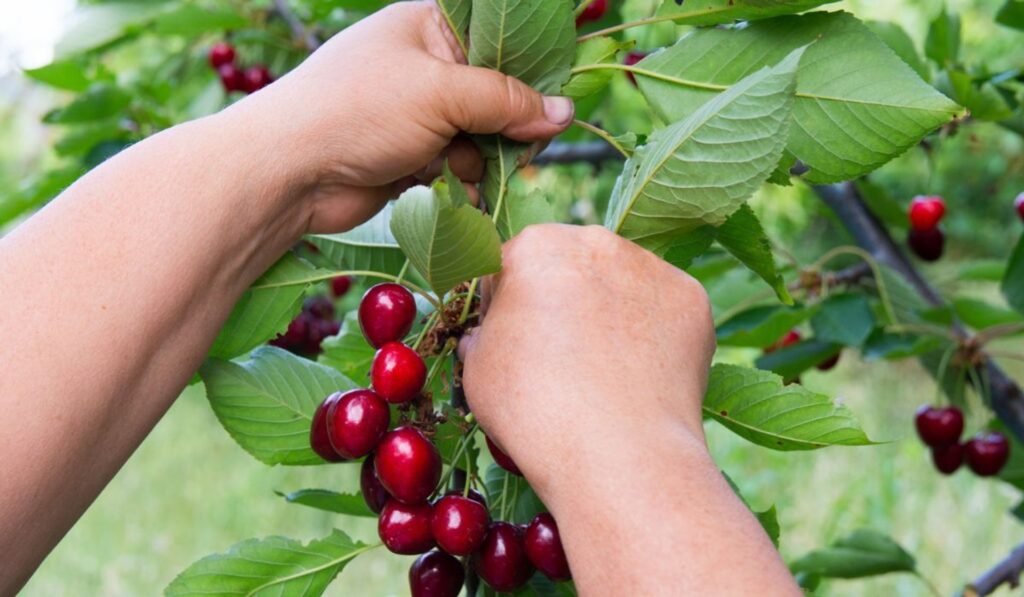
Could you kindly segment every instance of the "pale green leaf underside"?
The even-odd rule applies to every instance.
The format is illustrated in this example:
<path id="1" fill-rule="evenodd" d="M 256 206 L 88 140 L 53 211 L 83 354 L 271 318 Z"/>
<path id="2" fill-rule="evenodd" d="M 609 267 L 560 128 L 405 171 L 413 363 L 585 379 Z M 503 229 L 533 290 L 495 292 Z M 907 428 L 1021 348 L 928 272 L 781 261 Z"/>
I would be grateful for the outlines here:
<path id="1" fill-rule="evenodd" d="M 304 545 L 296 540 L 278 536 L 247 540 L 232 547 L 228 552 L 209 556 L 194 563 L 177 577 L 165 590 L 167 597 L 204 596 L 250 596 L 305 597 L 320 595 L 343 568 L 358 555 L 374 547 L 353 540 L 339 530 L 333 530 L 329 536 Z"/>
<path id="2" fill-rule="evenodd" d="M 741 20 L 749 21 L 783 15 L 799 13 L 837 0 L 690 0 L 680 3 L 675 0 L 664 0 L 657 13 L 658 16 L 672 17 L 673 21 L 680 24 L 709 26 Z"/>
<path id="3" fill-rule="evenodd" d="M 309 236 L 309 240 L 329 259 L 337 266 L 346 269 L 375 271 L 397 275 L 405 263 L 405 257 L 391 231 L 389 226 L 394 204 L 388 203 L 380 212 L 367 222 L 348 232 L 337 234 Z"/>
<path id="4" fill-rule="evenodd" d="M 707 224 L 719 227 L 760 186 L 777 165 L 786 142 L 796 71 L 803 50 L 792 53 L 775 67 L 759 70 L 697 109 L 685 119 L 652 134 L 647 145 L 639 149 L 628 161 L 611 197 L 605 224 L 608 228 L 660 255 L 672 245 L 673 238 Z"/>
<path id="5" fill-rule="evenodd" d="M 355 382 L 363 381 L 368 384 L 368 375 L 371 364 L 376 351 L 365 339 L 359 326 L 356 310 L 346 315 L 339 333 L 324 340 L 321 346 L 323 351 L 318 358 L 319 363 L 336 369 Z"/>
<path id="6" fill-rule="evenodd" d="M 506 240 L 512 238 L 528 226 L 538 224 L 558 222 L 559 219 L 551 202 L 538 189 L 521 196 L 508 196 L 504 201 L 496 222 L 497 227 L 502 238 Z"/>
<path id="7" fill-rule="evenodd" d="M 355 384 L 339 372 L 274 347 L 262 347 L 253 352 L 248 360 L 240 362 L 208 359 L 200 371 L 212 407 L 219 421 L 241 447 L 265 464 L 305 465 L 325 463 L 311 449 L 309 443 L 309 429 L 315 409 L 326 397 L 335 392 L 353 389 Z"/>
<path id="8" fill-rule="evenodd" d="M 709 29 L 694 31 L 671 47 L 640 62 L 638 68 L 656 72 L 661 79 L 638 74 L 638 84 L 652 107 L 666 120 L 673 121 L 686 116 L 731 85 L 768 64 L 772 64 L 793 50 L 810 44 L 800 67 L 788 150 L 811 169 L 803 178 L 814 183 L 836 182 L 867 174 L 917 143 L 925 135 L 962 112 L 957 105 L 921 80 L 915 72 L 858 20 L 846 13 L 812 13 L 755 22 L 743 29 Z"/>
<path id="9" fill-rule="evenodd" d="M 618 53 L 633 47 L 634 42 L 621 42 L 610 37 L 603 36 L 586 40 L 578 45 L 574 62 L 573 68 L 585 67 L 599 64 L 616 62 Z M 611 69 L 602 69 L 578 73 L 571 78 L 562 89 L 561 94 L 574 99 L 580 99 L 595 94 L 607 85 L 617 73 Z"/>
<path id="10" fill-rule="evenodd" d="M 782 451 L 812 450 L 834 445 L 856 446 L 872 444 L 849 409 L 835 403 L 826 396 L 812 392 L 798 384 L 784 385 L 780 377 L 770 372 L 733 365 L 717 364 L 712 369 L 703 407 L 705 414 L 747 440 L 767 448 Z"/>
<path id="11" fill-rule="evenodd" d="M 437 4 L 444 15 L 448 24 L 464 49 L 466 48 L 466 34 L 469 28 L 472 0 L 437 0 Z"/>

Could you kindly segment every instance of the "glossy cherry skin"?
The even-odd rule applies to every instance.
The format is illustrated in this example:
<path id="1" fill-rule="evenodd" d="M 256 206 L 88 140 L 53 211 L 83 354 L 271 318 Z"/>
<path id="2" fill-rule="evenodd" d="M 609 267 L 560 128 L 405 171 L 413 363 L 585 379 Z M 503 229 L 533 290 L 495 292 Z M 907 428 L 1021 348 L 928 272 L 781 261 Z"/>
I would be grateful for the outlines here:
<path id="1" fill-rule="evenodd" d="M 375 469 L 379 480 L 386 490 L 396 499 L 404 503 L 413 504 L 425 503 L 436 487 L 440 479 L 442 464 L 440 454 L 431 441 L 415 428 L 404 426 L 387 433 L 380 442 L 375 455 Z"/>
<path id="2" fill-rule="evenodd" d="M 446 495 L 434 503 L 432 518 L 432 533 L 439 547 L 450 554 L 460 556 L 470 555 L 481 545 L 486 535 L 490 519 L 489 513 L 485 506 L 474 500 L 460 495 Z"/>
<path id="3" fill-rule="evenodd" d="M 330 286 L 331 294 L 336 298 L 341 298 L 349 292 L 353 281 L 351 276 L 339 276 L 334 278 L 330 282 Z"/>
<path id="4" fill-rule="evenodd" d="M 926 405 L 917 410 L 915 418 L 915 426 L 921 439 L 926 445 L 934 447 L 939 446 L 946 446 L 958 443 L 964 428 L 964 420 L 962 412 L 957 407 L 936 408 Z"/>
<path id="5" fill-rule="evenodd" d="M 329 462 L 337 462 L 344 461 L 345 458 L 337 453 L 331 445 L 328 435 L 327 422 L 328 413 L 330 409 L 341 397 L 342 393 L 338 392 L 331 395 L 324 400 L 318 407 L 314 414 L 311 425 L 310 438 L 310 446 L 320 457 Z"/>
<path id="6" fill-rule="evenodd" d="M 763 353 L 768 354 L 774 352 L 777 350 L 797 344 L 802 340 L 801 334 L 795 330 L 791 330 L 774 343 L 764 348 Z"/>
<path id="7" fill-rule="evenodd" d="M 465 581 L 465 571 L 461 563 L 455 558 L 450 555 L 435 550 L 424 554 L 417 558 L 409 570 L 409 583 L 412 597 L 457 597 L 460 592 Z"/>
<path id="8" fill-rule="evenodd" d="M 998 432 L 984 432 L 977 435 L 966 443 L 965 450 L 965 456 L 968 465 L 975 474 L 983 477 L 996 475 L 1001 471 L 1008 461 L 1010 452 L 1010 445 L 1005 435 Z"/>
<path id="9" fill-rule="evenodd" d="M 385 283 L 370 288 L 363 296 L 358 311 L 358 317 L 361 329 L 368 342 L 376 349 L 387 343 L 401 340 L 409 333 L 416 318 L 416 305 L 412 293 L 399 284 Z"/>
<path id="10" fill-rule="evenodd" d="M 921 259 L 928 262 L 933 262 L 939 260 L 942 256 L 944 252 L 945 237 L 941 229 L 937 228 L 926 230 L 911 229 L 908 235 L 908 245 L 917 256 Z"/>
<path id="11" fill-rule="evenodd" d="M 838 353 L 833 356 L 820 363 L 816 366 L 818 370 L 823 371 L 829 371 L 833 369 L 840 361 L 841 353 Z"/>
<path id="12" fill-rule="evenodd" d="M 933 196 L 920 196 L 914 198 L 911 203 L 908 214 L 911 226 L 914 230 L 925 231 L 935 229 L 945 214 L 946 209 L 945 204 L 941 197 Z"/>
<path id="13" fill-rule="evenodd" d="M 957 471 L 964 461 L 964 445 L 957 443 L 948 445 L 935 447 L 931 449 L 932 458 L 934 465 L 939 472 L 946 475 L 950 475 Z"/>
<path id="14" fill-rule="evenodd" d="M 465 497 L 477 502 L 486 508 L 487 506 L 486 498 L 479 492 L 474 489 L 470 488 Z M 454 489 L 445 493 L 446 496 L 463 496 L 463 491 L 461 490 Z"/>
<path id="15" fill-rule="evenodd" d="M 371 383 L 378 395 L 388 402 L 395 404 L 405 403 L 418 397 L 426 381 L 427 369 L 423 359 L 413 350 L 400 342 L 391 342 L 382 346 L 377 352 L 371 365 Z"/>
<path id="16" fill-rule="evenodd" d="M 524 545 L 529 562 L 550 579 L 557 582 L 571 579 L 571 574 L 556 522 L 552 515 L 548 513 L 541 513 L 536 516 L 527 528 L 524 537 Z"/>
<path id="17" fill-rule="evenodd" d="M 370 390 L 358 389 L 347 392 L 331 405 L 327 415 L 327 433 L 331 445 L 338 454 L 344 458 L 351 460 L 360 458 L 374 450 L 387 430 L 390 423 L 390 410 L 387 404 Z"/>
<path id="18" fill-rule="evenodd" d="M 523 539 L 523 530 L 518 526 L 505 522 L 496 522 L 491 524 L 483 543 L 472 559 L 474 568 L 480 578 L 497 591 L 508 592 L 514 591 L 524 585 L 533 573 L 532 567 L 527 557 Z"/>
<path id="19" fill-rule="evenodd" d="M 255 65 L 245 70 L 244 74 L 245 82 L 245 92 L 251 94 L 267 86 L 273 82 L 273 78 L 266 66 L 260 65 Z"/>
<path id="20" fill-rule="evenodd" d="M 217 68 L 217 72 L 223 87 L 229 93 L 239 91 L 243 91 L 245 86 L 245 80 L 244 73 L 233 63 L 226 63 Z"/>
<path id="21" fill-rule="evenodd" d="M 495 462 L 503 469 L 515 475 L 523 476 L 520 470 L 513 460 L 492 441 L 489 437 L 485 436 L 487 446 L 490 453 Z"/>
<path id="22" fill-rule="evenodd" d="M 633 51 L 628 53 L 624 58 L 623 63 L 626 66 L 634 66 L 647 57 L 648 53 L 639 51 Z M 637 82 L 634 73 L 627 71 L 627 76 L 633 85 L 637 87 Z"/>
<path id="23" fill-rule="evenodd" d="M 602 19 L 607 11 L 608 5 L 608 0 L 595 0 L 584 9 L 584 10 L 576 19 L 576 26 L 579 27 L 585 23 L 598 21 Z"/>
<path id="24" fill-rule="evenodd" d="M 1024 191 L 1016 197 L 1014 204 L 1015 210 L 1022 221 L 1024 219 Z"/>
<path id="25" fill-rule="evenodd" d="M 404 555 L 413 555 L 427 552 L 436 546 L 431 531 L 431 515 L 432 507 L 426 503 L 410 505 L 392 499 L 387 501 L 380 515 L 378 523 L 378 531 L 380 538 L 386 547 L 394 553 Z"/>
<path id="26" fill-rule="evenodd" d="M 216 69 L 223 65 L 233 63 L 236 56 L 235 48 L 231 44 L 224 42 L 219 42 L 212 45 L 208 53 L 208 59 L 211 66 Z"/>
<path id="27" fill-rule="evenodd" d="M 376 475 L 374 464 L 374 455 L 369 455 L 364 461 L 361 468 L 360 481 L 361 492 L 366 503 L 370 510 L 376 514 L 380 514 L 384 506 L 391 496 L 380 482 Z"/>

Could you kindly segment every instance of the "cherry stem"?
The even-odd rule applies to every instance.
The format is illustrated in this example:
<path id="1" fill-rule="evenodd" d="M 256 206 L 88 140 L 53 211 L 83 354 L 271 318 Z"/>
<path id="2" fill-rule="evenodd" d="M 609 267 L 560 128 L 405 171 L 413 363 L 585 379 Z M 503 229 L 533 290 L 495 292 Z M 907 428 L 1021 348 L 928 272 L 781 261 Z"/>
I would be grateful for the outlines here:
<path id="1" fill-rule="evenodd" d="M 632 28 L 668 21 L 685 18 L 689 14 L 685 13 L 665 15 L 658 15 L 620 24 L 577 37 L 577 43 L 582 42 L 593 38 L 605 36 Z"/>
<path id="2" fill-rule="evenodd" d="M 461 325 L 465 323 L 469 316 L 476 291 L 480 278 L 474 278 L 471 283 L 468 293 L 467 292 L 465 303 L 457 324 Z"/>
<path id="3" fill-rule="evenodd" d="M 597 0 L 582 0 L 576 8 L 574 13 L 574 17 L 579 18 L 586 9 Z"/>
<path id="4" fill-rule="evenodd" d="M 828 251 L 817 260 L 811 267 L 811 271 L 820 271 L 830 260 L 843 255 L 853 255 L 862 259 L 871 269 L 878 288 L 878 293 L 890 324 L 900 324 L 881 273 L 881 268 L 873 256 L 859 247 L 847 246 L 841 246 Z"/>
<path id="5" fill-rule="evenodd" d="M 423 328 L 412 346 L 413 351 L 417 350 L 426 336 L 436 323 L 439 316 L 439 311 L 434 311 L 428 318 Z"/>
<path id="6" fill-rule="evenodd" d="M 611 146 L 628 160 L 633 155 L 626 149 L 608 132 L 594 125 L 578 119 L 574 119 L 573 124 L 599 137 Z"/>

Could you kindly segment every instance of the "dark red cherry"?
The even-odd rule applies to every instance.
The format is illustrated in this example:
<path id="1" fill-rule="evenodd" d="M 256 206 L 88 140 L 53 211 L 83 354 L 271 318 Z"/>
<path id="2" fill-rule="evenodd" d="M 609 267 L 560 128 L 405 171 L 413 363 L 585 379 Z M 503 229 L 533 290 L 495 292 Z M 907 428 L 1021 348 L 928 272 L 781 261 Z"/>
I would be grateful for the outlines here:
<path id="1" fill-rule="evenodd" d="M 627 53 L 622 63 L 627 66 L 634 66 L 647 57 L 648 53 L 640 51 L 634 51 Z M 637 81 L 633 72 L 626 71 L 627 76 L 633 85 L 637 87 Z"/>
<path id="2" fill-rule="evenodd" d="M 1016 197 L 1014 204 L 1015 209 L 1019 217 L 1024 221 L 1024 191 Z"/>
<path id="3" fill-rule="evenodd" d="M 523 540 L 523 532 L 520 527 L 506 522 L 494 522 L 490 527 L 482 545 L 472 558 L 473 566 L 480 578 L 497 591 L 506 592 L 514 591 L 523 586 L 534 572 L 527 557 Z"/>
<path id="4" fill-rule="evenodd" d="M 364 461 L 361 468 L 360 481 L 361 492 L 368 507 L 376 514 L 380 514 L 383 508 L 390 496 L 387 491 L 377 478 L 374 465 L 374 457 L 371 453 Z"/>
<path id="5" fill-rule="evenodd" d="M 604 16 L 608 7 L 608 0 L 595 0 L 584 9 L 576 19 L 576 26 L 578 27 L 589 22 L 595 22 L 601 20 Z"/>
<path id="6" fill-rule="evenodd" d="M 310 438 L 310 444 L 312 449 L 322 458 L 330 462 L 339 462 L 346 459 L 337 453 L 331 445 L 328 436 L 327 421 L 329 409 L 341 398 L 342 393 L 338 392 L 331 395 L 324 400 L 318 407 L 314 414 L 311 425 Z"/>
<path id="7" fill-rule="evenodd" d="M 945 204 L 942 198 L 937 196 L 918 196 L 913 199 L 910 206 L 908 214 L 912 229 L 923 231 L 928 231 L 936 228 L 945 214 L 946 209 Z"/>
<path id="8" fill-rule="evenodd" d="M 378 395 L 388 402 L 396 404 L 410 401 L 418 397 L 426 381 L 427 369 L 423 359 L 414 350 L 399 342 L 389 342 L 378 350 L 371 365 L 371 383 Z"/>
<path id="9" fill-rule="evenodd" d="M 336 298 L 341 298 L 349 292 L 353 281 L 351 276 L 339 276 L 332 279 L 330 283 L 331 294 Z"/>
<path id="10" fill-rule="evenodd" d="M 470 488 L 465 496 L 474 501 L 478 502 L 486 508 L 487 506 L 486 498 L 479 492 L 474 489 Z M 463 496 L 463 490 L 454 489 L 445 493 L 446 496 Z"/>
<path id="11" fill-rule="evenodd" d="M 245 82 L 245 87 L 244 91 L 251 94 L 267 86 L 273 82 L 273 78 L 266 66 L 260 65 L 255 65 L 245 70 L 244 76 Z"/>
<path id="12" fill-rule="evenodd" d="M 541 513 L 536 516 L 527 528 L 524 537 L 524 545 L 529 562 L 550 579 L 557 582 L 571 579 L 571 574 L 556 522 L 552 515 L 548 513 Z"/>
<path id="13" fill-rule="evenodd" d="M 410 505 L 392 499 L 387 501 L 380 515 L 378 523 L 378 531 L 380 538 L 386 547 L 394 553 L 404 555 L 412 555 L 427 552 L 435 547 L 434 539 L 431 533 L 431 505 L 426 503 Z"/>
<path id="14" fill-rule="evenodd" d="M 951 475 L 962 465 L 964 458 L 964 446 L 958 443 L 935 447 L 931 448 L 933 462 L 937 470 L 946 475 Z"/>
<path id="15" fill-rule="evenodd" d="M 219 42 L 212 45 L 208 53 L 208 59 L 211 66 L 216 69 L 226 64 L 233 63 L 236 56 L 235 48 L 231 44 L 224 42 Z"/>
<path id="16" fill-rule="evenodd" d="M 928 262 L 933 262 L 938 260 L 943 256 L 945 239 L 940 227 L 926 230 L 911 229 L 908 235 L 908 244 L 914 253 L 921 259 Z"/>
<path id="17" fill-rule="evenodd" d="M 227 63 L 217 67 L 217 72 L 223 87 L 228 92 L 244 91 L 245 80 L 244 73 L 233 63 Z"/>
<path id="18" fill-rule="evenodd" d="M 522 476 L 522 473 L 513 460 L 492 441 L 489 437 L 485 436 L 487 446 L 495 462 L 503 469 L 515 475 Z"/>
<path id="19" fill-rule="evenodd" d="M 774 352 L 780 349 L 788 347 L 799 343 L 802 339 L 801 334 L 796 330 L 791 330 L 774 343 L 764 348 L 763 353 L 768 354 Z"/>
<path id="20" fill-rule="evenodd" d="M 1007 463 L 1010 453 L 1010 445 L 1006 436 L 998 432 L 982 432 L 967 442 L 965 448 L 965 455 L 968 466 L 979 476 L 993 476 L 998 474 Z"/>
<path id="21" fill-rule="evenodd" d="M 816 366 L 818 370 L 823 371 L 829 371 L 836 367 L 839 361 L 840 361 L 841 353 L 836 353 L 835 355 L 823 361 Z"/>
<path id="22" fill-rule="evenodd" d="M 459 495 L 446 495 L 434 503 L 432 518 L 432 533 L 439 547 L 450 554 L 461 556 L 469 555 L 479 547 L 485 537 L 490 521 L 490 516 L 485 506 L 475 500 Z"/>
<path id="23" fill-rule="evenodd" d="M 964 420 L 962 412 L 957 407 L 936 408 L 925 405 L 916 410 L 915 425 L 920 438 L 925 444 L 933 447 L 938 446 L 945 446 L 958 443 L 964 428 Z"/>
<path id="24" fill-rule="evenodd" d="M 416 305 L 412 293 L 402 286 L 394 283 L 383 283 L 370 288 L 362 298 L 358 312 L 359 321 L 363 334 L 371 345 L 378 348 L 389 342 L 402 340 L 410 331 L 416 317 Z"/>
<path id="25" fill-rule="evenodd" d="M 380 442 L 375 455 L 375 469 L 379 480 L 386 490 L 396 499 L 402 502 L 411 504 L 424 503 L 434 491 L 440 479 L 442 463 L 438 449 L 421 432 L 412 427 L 404 426 L 387 433 Z"/>
<path id="26" fill-rule="evenodd" d="M 462 564 L 455 558 L 440 551 L 431 551 L 418 557 L 411 567 L 409 573 L 410 588 L 412 597 L 458 597 L 465 579 L 465 572 Z"/>
<path id="27" fill-rule="evenodd" d="M 333 302 L 328 298 L 324 296 L 315 296 L 309 298 L 304 301 L 303 310 L 318 319 L 330 319 L 334 317 L 335 313 L 335 308 Z"/>
<path id="28" fill-rule="evenodd" d="M 294 352 L 298 352 L 306 343 L 309 331 L 310 317 L 305 313 L 300 313 L 295 319 L 291 321 L 286 332 L 271 340 L 269 344 Z"/>
<path id="29" fill-rule="evenodd" d="M 330 444 L 339 455 L 350 460 L 362 457 L 374 450 L 387 430 L 390 423 L 390 411 L 388 405 L 369 389 L 355 389 L 344 394 L 328 409 L 327 422 L 327 430 Z"/>

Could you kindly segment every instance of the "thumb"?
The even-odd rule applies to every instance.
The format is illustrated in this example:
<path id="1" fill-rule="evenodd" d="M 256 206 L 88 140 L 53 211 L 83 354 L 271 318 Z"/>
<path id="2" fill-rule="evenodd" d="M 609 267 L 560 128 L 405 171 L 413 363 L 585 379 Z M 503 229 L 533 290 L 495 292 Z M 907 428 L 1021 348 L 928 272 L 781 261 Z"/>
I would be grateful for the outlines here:
<path id="1" fill-rule="evenodd" d="M 451 125 L 469 133 L 486 134 L 499 133 L 517 141 L 532 142 L 550 139 L 567 128 L 573 119 L 575 111 L 572 101 L 567 97 L 544 96 L 519 80 L 496 71 L 484 68 L 452 64 L 444 76 L 448 90 L 443 110 L 444 117 Z"/>

